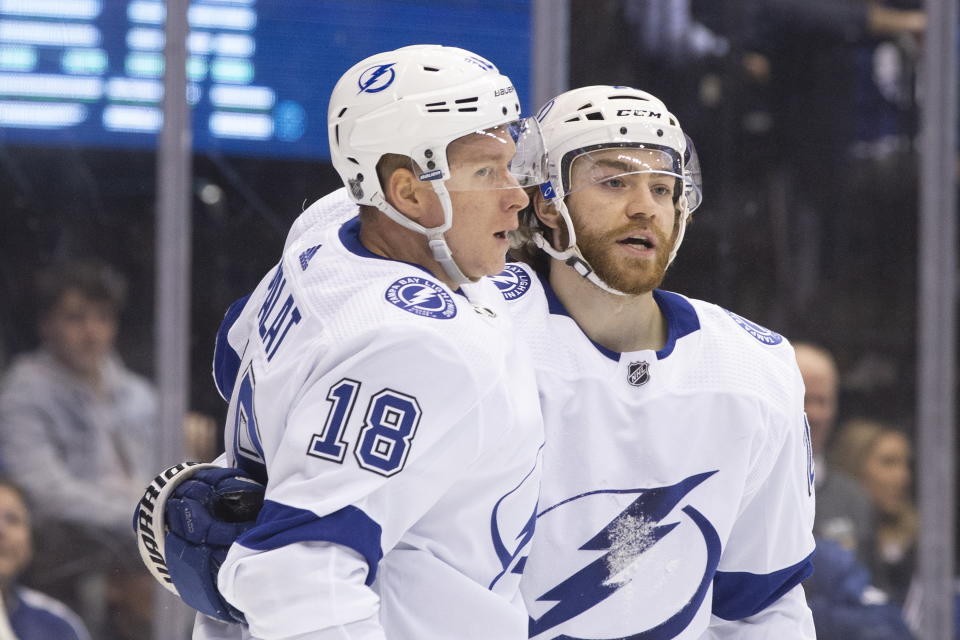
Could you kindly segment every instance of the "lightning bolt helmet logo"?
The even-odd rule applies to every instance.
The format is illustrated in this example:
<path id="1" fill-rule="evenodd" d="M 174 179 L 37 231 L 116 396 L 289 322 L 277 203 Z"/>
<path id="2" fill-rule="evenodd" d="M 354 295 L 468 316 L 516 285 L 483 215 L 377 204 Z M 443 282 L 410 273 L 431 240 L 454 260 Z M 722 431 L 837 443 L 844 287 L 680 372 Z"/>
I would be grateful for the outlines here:
<path id="1" fill-rule="evenodd" d="M 389 64 L 374 65 L 364 70 L 358 78 L 359 93 L 378 93 L 384 90 L 392 84 L 397 74 L 393 68 L 396 63 L 387 63 Z"/>

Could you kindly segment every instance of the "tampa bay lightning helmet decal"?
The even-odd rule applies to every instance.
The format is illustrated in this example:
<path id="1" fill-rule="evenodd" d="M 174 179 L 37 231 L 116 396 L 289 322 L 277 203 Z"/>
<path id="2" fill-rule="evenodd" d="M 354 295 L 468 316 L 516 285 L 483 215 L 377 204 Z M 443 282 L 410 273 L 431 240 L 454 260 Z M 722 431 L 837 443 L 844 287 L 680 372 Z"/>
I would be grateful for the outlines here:
<path id="1" fill-rule="evenodd" d="M 455 317 L 457 312 L 456 305 L 451 295 L 440 285 L 428 279 L 413 276 L 399 279 L 390 285 L 385 293 L 385 299 L 390 303 L 408 312 L 421 316 L 439 319 L 449 319 Z"/>
<path id="2" fill-rule="evenodd" d="M 388 63 L 386 64 L 374 65 L 363 71 L 358 80 L 359 93 L 378 93 L 389 87 L 393 82 L 396 76 L 396 72 L 393 68 L 396 63 Z"/>
<path id="3" fill-rule="evenodd" d="M 671 486 L 648 489 L 600 490 L 585 493 L 563 501 L 538 514 L 538 520 L 553 510 L 577 501 L 601 494 L 640 494 L 607 525 L 580 547 L 580 551 L 601 551 L 605 553 L 538 597 L 537 602 L 555 602 L 553 606 L 537 618 L 529 618 L 529 636 L 533 637 L 572 619 L 604 601 L 632 582 L 632 577 L 626 569 L 680 525 L 680 521 L 661 524 L 687 494 L 718 471 L 710 471 L 689 477 Z M 622 635 L 618 640 L 665 640 L 673 638 L 689 625 L 702 603 L 711 584 L 719 562 L 721 550 L 720 538 L 710 521 L 694 507 L 688 505 L 679 509 L 704 539 L 706 551 L 706 562 L 697 588 L 686 603 L 672 616 L 650 628 Z M 559 634 L 554 640 L 600 640 Z M 621 539 L 625 530 L 643 534 L 633 536 L 626 546 Z"/>
<path id="4" fill-rule="evenodd" d="M 531 279 L 527 272 L 521 266 L 513 264 L 507 264 L 502 272 L 496 275 L 489 277 L 494 283 L 500 292 L 506 300 L 513 300 L 519 298 L 529 290 L 531 283 Z"/>
<path id="5" fill-rule="evenodd" d="M 783 341 L 783 336 L 751 321 L 731 311 L 723 309 L 737 324 L 757 340 L 765 345 L 772 346 L 779 344 Z"/>

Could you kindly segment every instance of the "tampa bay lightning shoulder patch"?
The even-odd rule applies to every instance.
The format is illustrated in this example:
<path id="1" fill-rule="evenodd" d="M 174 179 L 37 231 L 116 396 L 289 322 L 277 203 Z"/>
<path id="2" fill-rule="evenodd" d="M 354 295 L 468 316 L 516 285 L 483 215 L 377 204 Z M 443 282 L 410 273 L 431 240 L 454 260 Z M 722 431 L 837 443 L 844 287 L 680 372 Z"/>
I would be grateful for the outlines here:
<path id="1" fill-rule="evenodd" d="M 770 346 L 777 345 L 783 341 L 783 336 L 748 320 L 739 315 L 728 310 L 724 309 L 727 314 L 742 328 L 757 340 L 763 344 Z"/>
<path id="2" fill-rule="evenodd" d="M 531 279 L 527 272 L 519 265 L 511 264 L 507 264 L 504 271 L 496 275 L 490 277 L 500 292 L 506 300 L 514 300 L 520 297 L 530 289 Z"/>
<path id="3" fill-rule="evenodd" d="M 451 295 L 438 284 L 428 279 L 412 276 L 399 279 L 390 285 L 385 293 L 385 299 L 391 304 L 416 315 L 439 319 L 449 319 L 455 317 L 457 312 L 456 304 Z"/>

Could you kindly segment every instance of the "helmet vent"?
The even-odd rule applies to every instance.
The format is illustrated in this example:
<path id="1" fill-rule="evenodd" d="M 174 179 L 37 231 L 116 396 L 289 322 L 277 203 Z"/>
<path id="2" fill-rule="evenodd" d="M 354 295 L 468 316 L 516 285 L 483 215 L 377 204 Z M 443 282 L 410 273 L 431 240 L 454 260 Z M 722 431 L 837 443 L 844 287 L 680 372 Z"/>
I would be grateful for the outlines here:
<path id="1" fill-rule="evenodd" d="M 578 108 L 577 110 L 580 111 L 590 108 L 593 106 L 592 103 L 588 103 Z"/>
<path id="2" fill-rule="evenodd" d="M 625 99 L 645 101 L 649 101 L 645 98 L 640 96 L 628 95 L 618 95 L 614 96 L 609 97 L 610 100 Z"/>
<path id="3" fill-rule="evenodd" d="M 361 164 L 355 159 L 355 158 L 347 156 L 347 160 L 357 165 Z"/>
<path id="4" fill-rule="evenodd" d="M 578 116 L 577 116 L 564 121 L 565 123 L 576 122 L 581 120 L 582 119 Z"/>
<path id="5" fill-rule="evenodd" d="M 428 107 L 436 107 L 445 106 L 447 102 L 443 101 L 438 102 L 428 103 L 424 106 Z"/>
<path id="6" fill-rule="evenodd" d="M 339 124 L 335 125 L 335 141 L 337 146 L 339 146 Z"/>
<path id="7" fill-rule="evenodd" d="M 337 115 L 337 118 L 341 118 L 345 113 L 347 111 L 347 107 L 343 107 Z"/>
<path id="8" fill-rule="evenodd" d="M 459 112 L 474 112 L 478 111 L 478 107 L 462 107 L 456 110 Z"/>
<path id="9" fill-rule="evenodd" d="M 459 104 L 477 102 L 478 100 L 478 96 L 472 96 L 474 97 L 463 98 L 455 100 L 455 104 Z"/>
<path id="10" fill-rule="evenodd" d="M 434 67 L 423 66 L 423 70 L 425 71 L 432 72 L 438 72 L 439 70 L 438 68 Z"/>
<path id="11" fill-rule="evenodd" d="M 604 117 L 602 113 L 598 111 L 594 112 L 588 113 L 585 116 L 587 120 L 604 120 Z"/>

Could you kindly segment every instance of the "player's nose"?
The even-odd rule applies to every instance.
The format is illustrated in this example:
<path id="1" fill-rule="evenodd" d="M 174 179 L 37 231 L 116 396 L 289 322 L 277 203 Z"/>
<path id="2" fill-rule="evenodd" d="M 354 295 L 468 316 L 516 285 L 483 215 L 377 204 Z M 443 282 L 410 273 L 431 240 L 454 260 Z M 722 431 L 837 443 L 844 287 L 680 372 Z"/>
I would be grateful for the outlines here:
<path id="1" fill-rule="evenodd" d="M 529 203 L 529 197 L 525 190 L 518 185 L 515 187 L 508 188 L 501 190 L 505 193 L 503 195 L 505 208 L 514 211 L 518 211 L 526 207 Z"/>
<path id="2" fill-rule="evenodd" d="M 656 216 L 656 203 L 649 189 L 643 188 L 630 189 L 628 200 L 626 204 L 626 213 L 627 217 L 632 219 L 639 218 L 652 218 Z"/>

